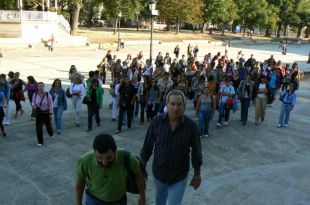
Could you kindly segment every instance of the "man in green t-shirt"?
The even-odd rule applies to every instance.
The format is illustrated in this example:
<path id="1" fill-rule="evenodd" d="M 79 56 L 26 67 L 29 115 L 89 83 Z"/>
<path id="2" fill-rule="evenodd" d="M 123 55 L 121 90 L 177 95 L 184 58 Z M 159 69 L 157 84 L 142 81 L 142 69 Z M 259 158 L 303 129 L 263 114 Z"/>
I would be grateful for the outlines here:
<path id="1" fill-rule="evenodd" d="M 115 141 L 111 135 L 105 134 L 101 134 L 95 137 L 93 144 L 93 150 L 87 153 L 79 160 L 76 168 L 77 178 L 76 189 L 77 205 L 82 205 L 83 193 L 86 185 L 86 205 L 127 205 L 126 190 L 126 182 L 128 171 L 124 164 L 124 150 L 118 149 L 117 148 Z M 145 205 L 145 182 L 144 177 L 139 165 L 139 160 L 134 155 L 130 155 L 130 164 L 129 169 L 136 174 L 135 175 L 136 180 L 140 193 L 140 197 L 137 205 Z"/>

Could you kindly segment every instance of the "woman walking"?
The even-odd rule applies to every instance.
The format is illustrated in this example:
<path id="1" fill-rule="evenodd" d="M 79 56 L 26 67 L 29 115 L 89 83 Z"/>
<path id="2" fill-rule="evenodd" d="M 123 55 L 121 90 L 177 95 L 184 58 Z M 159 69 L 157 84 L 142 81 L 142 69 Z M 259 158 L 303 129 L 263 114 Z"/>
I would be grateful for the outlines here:
<path id="1" fill-rule="evenodd" d="M 86 94 L 89 102 L 87 106 L 88 110 L 88 127 L 87 132 L 90 132 L 92 129 L 92 119 L 94 115 L 95 115 L 97 126 L 98 127 L 100 126 L 100 122 L 99 109 L 102 108 L 103 95 L 102 94 L 102 89 L 99 85 L 99 81 L 97 79 L 93 79 L 91 83 L 91 86 L 87 89 Z"/>
<path id="2" fill-rule="evenodd" d="M 54 138 L 53 133 L 52 123 L 51 123 L 53 112 L 53 103 L 51 95 L 47 92 L 45 92 L 44 87 L 44 83 L 39 81 L 38 86 L 38 90 L 34 95 L 32 99 L 32 105 L 35 110 L 36 108 L 36 124 L 37 142 L 37 146 L 40 147 L 44 144 L 43 133 L 43 125 L 45 125 L 49 136 L 51 139 Z"/>
<path id="3" fill-rule="evenodd" d="M 280 99 L 282 101 L 280 114 L 279 118 L 279 122 L 278 126 L 279 128 L 285 126 L 283 127 L 288 127 L 289 117 L 290 117 L 290 113 L 293 109 L 296 103 L 296 96 L 295 89 L 295 85 L 296 84 L 292 83 L 289 85 L 289 89 L 282 93 Z"/>
<path id="4" fill-rule="evenodd" d="M 225 127 L 226 125 L 227 127 L 228 123 L 230 112 L 233 106 L 233 97 L 235 94 L 235 90 L 233 86 L 231 85 L 229 77 L 225 76 L 224 83 L 225 81 L 225 84 L 221 86 L 219 93 L 220 104 L 219 107 L 219 117 L 218 121 L 217 126 L 219 129 L 221 126 L 222 118 L 224 117 L 225 122 L 224 123 Z"/>
<path id="5" fill-rule="evenodd" d="M 262 123 L 264 120 L 265 116 L 265 112 L 267 101 L 267 95 L 269 91 L 269 85 L 267 82 L 266 76 L 261 76 L 260 82 L 256 88 L 258 90 L 255 92 L 257 95 L 255 101 L 255 125 L 259 125 L 259 119 Z"/>
<path id="6" fill-rule="evenodd" d="M 70 93 L 72 96 L 72 103 L 75 113 L 75 124 L 78 128 L 80 125 L 80 113 L 82 105 L 82 103 L 84 92 L 85 89 L 80 76 L 76 76 L 74 83 L 73 82 L 70 86 Z"/>
<path id="7" fill-rule="evenodd" d="M 204 90 L 204 94 L 201 95 L 198 99 L 196 107 L 196 111 L 198 115 L 198 120 L 200 135 L 201 138 L 205 138 L 209 136 L 209 123 L 211 119 L 212 119 L 216 109 L 216 102 L 215 98 L 210 92 L 209 88 L 206 86 Z"/>
<path id="8" fill-rule="evenodd" d="M 246 125 L 247 123 L 248 115 L 248 111 L 253 94 L 254 84 L 253 80 L 252 82 L 251 80 L 251 76 L 249 75 L 248 74 L 247 79 L 241 81 L 238 87 L 237 91 L 238 97 L 240 101 L 241 105 L 241 121 L 243 125 Z"/>
<path id="9" fill-rule="evenodd" d="M 65 95 L 65 91 L 62 88 L 61 82 L 59 79 L 55 79 L 49 92 L 52 97 L 53 103 L 53 110 L 55 123 L 57 134 L 58 135 L 60 135 L 62 132 L 62 118 L 63 112 L 67 110 L 67 100 Z"/>
<path id="10" fill-rule="evenodd" d="M 25 101 L 25 97 L 23 91 L 23 86 L 25 86 L 26 85 L 24 81 L 19 78 L 20 74 L 21 73 L 17 72 L 14 74 L 14 78 L 11 83 L 12 85 L 12 89 L 13 95 L 12 93 L 12 98 L 14 101 L 16 105 L 16 111 L 15 118 L 17 118 L 19 111 L 21 115 L 24 113 L 24 109 L 23 111 L 21 104 L 21 101 Z"/>
<path id="11" fill-rule="evenodd" d="M 27 92 L 28 98 L 31 105 L 32 103 L 32 98 L 34 94 L 35 93 L 36 93 L 38 89 L 36 80 L 35 80 L 33 76 L 28 76 L 27 79 L 28 81 L 25 87 L 25 89 Z M 34 120 L 35 116 L 34 117 L 34 112 L 32 112 L 31 115 L 31 121 Z"/>

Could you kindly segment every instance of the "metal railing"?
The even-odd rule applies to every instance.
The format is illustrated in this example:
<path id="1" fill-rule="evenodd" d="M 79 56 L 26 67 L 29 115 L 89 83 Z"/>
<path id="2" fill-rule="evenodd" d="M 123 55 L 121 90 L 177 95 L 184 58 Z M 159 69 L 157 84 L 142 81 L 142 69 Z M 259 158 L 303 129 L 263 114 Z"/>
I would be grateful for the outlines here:
<path id="1" fill-rule="evenodd" d="M 71 28 L 69 22 L 61 15 L 57 15 L 56 22 L 58 24 L 59 24 L 64 27 L 65 30 L 70 33 Z"/>
<path id="2" fill-rule="evenodd" d="M 37 20 L 44 21 L 55 21 L 56 17 L 57 19 L 57 14 L 56 12 L 52 12 L 34 11 L 24 11 L 22 10 L 18 11 L 0 10 L 0 21 L 4 21 L 8 22 L 13 21 L 20 21 L 24 20 L 29 21 L 39 21 Z"/>

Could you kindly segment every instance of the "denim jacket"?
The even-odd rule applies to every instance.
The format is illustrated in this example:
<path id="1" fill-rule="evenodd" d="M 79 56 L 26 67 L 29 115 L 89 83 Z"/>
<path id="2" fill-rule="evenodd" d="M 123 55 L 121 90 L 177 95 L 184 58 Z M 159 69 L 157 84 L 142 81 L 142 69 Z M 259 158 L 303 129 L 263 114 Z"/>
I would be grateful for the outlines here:
<path id="1" fill-rule="evenodd" d="M 63 89 L 59 89 L 57 92 L 56 90 L 52 88 L 49 92 L 52 97 L 53 102 L 55 98 L 55 94 L 58 94 L 58 99 L 57 106 L 63 106 L 64 111 L 68 110 L 67 109 L 67 102 L 65 94 L 65 91 Z"/>

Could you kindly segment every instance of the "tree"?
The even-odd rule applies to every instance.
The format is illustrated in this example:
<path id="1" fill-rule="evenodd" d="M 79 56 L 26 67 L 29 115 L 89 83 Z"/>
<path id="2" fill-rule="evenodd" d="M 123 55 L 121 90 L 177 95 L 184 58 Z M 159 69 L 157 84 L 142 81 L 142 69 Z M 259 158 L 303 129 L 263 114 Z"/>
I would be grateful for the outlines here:
<path id="1" fill-rule="evenodd" d="M 297 6 L 296 14 L 298 18 L 295 24 L 298 30 L 297 31 L 297 38 L 299 38 L 300 37 L 302 28 L 306 26 L 309 28 L 310 26 L 310 1 L 306 0 L 304 0 L 300 2 L 299 3 Z M 307 38 L 310 36 L 304 36 Z"/>
<path id="2" fill-rule="evenodd" d="M 238 12 L 239 16 L 239 21 L 241 24 L 243 28 L 243 32 L 245 33 L 247 27 L 248 28 L 253 29 L 262 25 L 263 25 L 267 24 L 268 20 L 268 12 L 267 14 L 268 9 L 268 5 L 266 1 L 267 0 L 259 0 L 261 1 L 253 0 L 239 0 L 238 3 L 238 8 L 239 8 Z"/>
<path id="3" fill-rule="evenodd" d="M 232 0 L 204 0 L 204 4 L 203 17 L 204 23 L 212 23 L 213 25 L 217 25 L 222 26 L 238 18 L 237 12 L 237 8 L 235 2 Z M 211 28 L 208 32 L 212 33 Z"/>
<path id="4" fill-rule="evenodd" d="M 166 21 L 169 24 L 175 23 L 177 26 L 177 35 L 180 31 L 179 26 L 181 22 L 194 23 L 202 23 L 202 15 L 203 1 L 201 0 L 159 0 L 157 4 L 158 5 L 157 7 L 160 12 L 160 14 L 159 18 Z"/>

